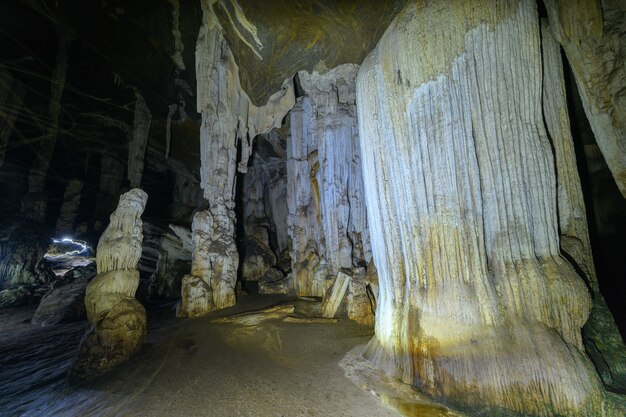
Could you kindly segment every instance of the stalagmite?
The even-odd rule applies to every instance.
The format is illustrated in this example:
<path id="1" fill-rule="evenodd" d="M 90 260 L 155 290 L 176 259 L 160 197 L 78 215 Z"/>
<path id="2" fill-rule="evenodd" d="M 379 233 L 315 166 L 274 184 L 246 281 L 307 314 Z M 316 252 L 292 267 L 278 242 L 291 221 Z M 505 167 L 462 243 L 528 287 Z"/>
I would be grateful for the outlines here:
<path id="1" fill-rule="evenodd" d="M 589 320 L 584 330 L 585 336 L 591 340 L 586 343 L 588 353 L 606 384 L 617 388 L 626 389 L 626 349 L 613 319 L 600 292 L 591 250 L 584 200 L 576 164 L 576 158 L 568 113 L 565 86 L 560 48 L 553 36 L 547 21 L 543 19 L 541 25 L 542 52 L 544 73 L 543 92 L 543 109 L 547 127 L 553 145 L 557 172 L 557 195 L 560 241 L 561 248 L 580 269 L 593 292 L 594 303 Z"/>
<path id="2" fill-rule="evenodd" d="M 584 354 L 580 330 L 588 316 L 592 301 L 583 281 L 559 251 L 554 163 L 541 112 L 541 61 L 536 3 L 528 0 L 513 3 L 476 0 L 465 2 L 410 3 L 401 11 L 361 67 L 357 82 L 357 104 L 367 208 L 373 255 L 380 283 L 376 319 L 376 335 L 369 346 L 368 357 L 380 368 L 434 396 L 461 406 L 542 416 L 567 415 L 576 416 L 603 415 L 604 392 L 594 369 Z"/>
<path id="3" fill-rule="evenodd" d="M 299 73 L 300 83 L 307 96 L 300 100 L 291 113 L 291 135 L 288 141 L 288 154 L 287 173 L 288 181 L 289 233 L 292 243 L 292 268 L 295 274 L 296 289 L 299 295 L 323 296 L 340 269 L 366 265 L 371 258 L 362 180 L 355 98 L 355 89 L 358 66 L 346 63 L 322 75 L 316 72 L 309 74 L 303 71 Z"/>
<path id="4" fill-rule="evenodd" d="M 59 216 L 57 220 L 56 229 L 57 235 L 61 235 L 73 232 L 76 218 L 81 199 L 81 194 L 83 187 L 83 182 L 77 179 L 73 179 L 68 182 L 64 193 L 63 202 Z"/>
<path id="5" fill-rule="evenodd" d="M 20 113 L 20 109 L 25 95 L 26 90 L 24 84 L 15 79 L 10 72 L 0 68 L 0 168 L 3 165 L 7 148 L 16 120 Z"/>
<path id="6" fill-rule="evenodd" d="M 61 32 L 60 37 L 56 60 L 51 80 L 51 90 L 49 108 L 50 124 L 46 130 L 46 134 L 41 142 L 37 147 L 37 151 L 36 156 L 30 171 L 29 180 L 29 192 L 34 193 L 39 193 L 43 191 L 45 186 L 46 177 L 53 155 L 59 130 L 59 125 L 61 117 L 61 101 L 65 87 L 68 65 L 68 53 L 72 40 L 70 36 Z"/>
<path id="7" fill-rule="evenodd" d="M 132 137 L 129 143 L 128 166 L 128 179 L 132 188 L 140 187 L 145 163 L 144 161 L 152 117 L 151 113 L 143 97 L 138 90 L 135 90 L 134 124 Z"/>
<path id="8" fill-rule="evenodd" d="M 94 375 L 116 366 L 125 361 L 140 349 L 146 334 L 146 312 L 142 305 L 134 298 L 139 282 L 138 262 L 141 256 L 143 235 L 141 217 L 148 197 L 146 193 L 139 189 L 133 189 L 121 196 L 118 206 L 111 216 L 111 222 L 101 237 L 97 247 L 96 262 L 98 275 L 90 282 L 86 290 L 85 303 L 87 317 L 92 326 L 82 340 L 77 357 L 70 372 L 75 377 L 82 378 Z"/>
<path id="9" fill-rule="evenodd" d="M 255 106 L 241 88 L 237 65 L 222 33 L 222 29 L 212 8 L 216 0 L 202 0 L 203 20 L 196 47 L 197 107 L 202 116 L 200 135 L 201 153 L 201 185 L 204 191 L 204 196 L 209 202 L 209 210 L 194 215 L 193 234 L 192 274 L 183 278 L 182 289 L 182 300 L 177 315 L 195 317 L 205 314 L 214 309 L 219 309 L 235 305 L 235 287 L 239 257 L 234 239 L 235 231 L 234 199 L 237 158 L 237 139 L 250 146 L 254 136 L 280 126 L 282 119 L 293 105 L 295 98 L 291 80 L 286 80 L 281 90 L 270 97 L 267 104 L 262 107 Z M 242 152 L 241 165 L 246 166 L 249 152 Z"/>
<path id="10" fill-rule="evenodd" d="M 603 155 L 623 196 L 626 198 L 626 100 L 623 93 L 623 89 L 626 82 L 626 65 L 623 58 L 626 53 L 626 22 L 624 18 L 626 11 L 626 3 L 621 0 L 577 0 L 573 2 L 560 0 L 545 0 L 552 31 L 558 41 L 562 45 L 574 75 L 587 117 Z"/>

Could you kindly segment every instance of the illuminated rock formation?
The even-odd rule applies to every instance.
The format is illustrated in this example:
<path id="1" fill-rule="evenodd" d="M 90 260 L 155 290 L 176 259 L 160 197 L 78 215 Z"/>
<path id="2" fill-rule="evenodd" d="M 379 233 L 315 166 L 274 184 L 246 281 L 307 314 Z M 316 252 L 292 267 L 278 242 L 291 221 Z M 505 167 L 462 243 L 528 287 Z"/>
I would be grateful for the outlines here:
<path id="1" fill-rule="evenodd" d="M 139 274 L 137 264 L 141 256 L 143 235 L 141 217 L 148 197 L 146 193 L 139 189 L 133 189 L 121 196 L 117 209 L 111 216 L 110 223 L 101 237 L 97 247 L 96 262 L 98 275 L 90 282 L 86 290 L 85 303 L 87 318 L 92 326 L 84 337 L 77 356 L 70 373 L 80 379 L 97 374 L 118 365 L 140 350 L 146 334 L 146 313 L 142 305 L 134 298 L 139 282 Z"/>
<path id="2" fill-rule="evenodd" d="M 323 296 L 341 269 L 367 265 L 371 257 L 362 179 L 355 100 L 355 88 L 358 65 L 342 65 L 324 74 L 300 72 L 299 77 L 303 89 L 307 95 L 301 99 L 291 112 L 291 134 L 288 140 L 287 152 L 288 206 L 289 210 L 288 229 L 292 244 L 291 256 L 296 290 L 299 295 L 312 296 Z"/>
<path id="3" fill-rule="evenodd" d="M 542 117 L 540 40 L 535 2 L 505 3 L 478 0 L 458 3 L 443 2 L 411 3 L 398 15 L 377 46 L 361 66 L 357 82 L 357 103 L 372 248 L 380 285 L 376 318 L 376 334 L 367 353 L 375 365 L 428 393 L 461 406 L 500 409 L 537 416 L 569 415 L 576 416 L 602 415 L 603 389 L 594 369 L 583 352 L 580 330 L 589 315 L 592 300 L 581 278 L 560 254 L 554 164 Z"/>
<path id="4" fill-rule="evenodd" d="M 202 0 L 203 20 L 198 37 L 196 48 L 197 106 L 202 115 L 200 134 L 201 156 L 201 185 L 204 191 L 204 196 L 209 202 L 209 210 L 195 214 L 192 228 L 193 235 L 192 274 L 182 279 L 182 302 L 178 311 L 178 316 L 200 316 L 212 310 L 232 306 L 235 302 L 235 287 L 239 257 L 234 239 L 234 188 L 237 165 L 237 143 L 241 143 L 241 159 L 238 169 L 245 173 L 254 137 L 279 126 L 284 116 L 291 108 L 295 100 L 292 81 L 286 80 L 281 90 L 270 97 L 266 105 L 262 107 L 254 106 L 241 88 L 239 80 L 239 71 L 228 45 L 224 39 L 222 29 L 212 8 L 215 0 Z"/>

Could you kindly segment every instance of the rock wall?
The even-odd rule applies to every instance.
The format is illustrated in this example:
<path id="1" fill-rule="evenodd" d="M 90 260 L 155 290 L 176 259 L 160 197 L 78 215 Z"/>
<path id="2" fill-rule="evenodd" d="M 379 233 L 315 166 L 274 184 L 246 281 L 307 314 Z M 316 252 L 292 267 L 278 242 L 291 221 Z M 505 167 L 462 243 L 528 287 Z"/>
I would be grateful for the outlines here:
<path id="1" fill-rule="evenodd" d="M 296 290 L 299 295 L 323 296 L 341 268 L 351 269 L 356 266 L 366 266 L 371 258 L 366 210 L 364 201 L 355 98 L 356 77 L 358 66 L 347 63 L 324 74 L 300 72 L 299 79 L 302 87 L 307 95 L 300 99 L 290 114 L 291 135 L 288 140 L 287 159 L 288 232 L 291 240 L 291 258 Z"/>
<path id="2" fill-rule="evenodd" d="M 141 217 L 148 197 L 146 193 L 139 189 L 132 189 L 121 196 L 117 209 L 111 214 L 110 223 L 102 235 L 98 244 L 96 258 L 97 276 L 88 284 L 85 296 L 85 306 L 87 317 L 91 326 L 81 343 L 78 354 L 69 373 L 79 379 L 90 377 L 123 363 L 140 349 L 146 334 L 146 313 L 144 308 L 134 297 L 139 284 L 139 272 L 136 267 L 141 256 L 143 235 Z"/>
<path id="3" fill-rule="evenodd" d="M 373 255 L 378 272 L 380 290 L 376 319 L 376 335 L 370 344 L 368 355 L 377 366 L 428 393 L 461 406 L 505 410 L 536 416 L 570 415 L 574 416 L 603 415 L 603 388 L 583 349 L 580 330 L 590 313 L 591 298 L 583 280 L 560 254 L 554 160 L 542 117 L 540 37 L 536 4 L 532 1 L 506 2 L 478 1 L 412 3 L 406 6 L 362 65 L 357 79 L 357 104 L 366 197 Z"/>

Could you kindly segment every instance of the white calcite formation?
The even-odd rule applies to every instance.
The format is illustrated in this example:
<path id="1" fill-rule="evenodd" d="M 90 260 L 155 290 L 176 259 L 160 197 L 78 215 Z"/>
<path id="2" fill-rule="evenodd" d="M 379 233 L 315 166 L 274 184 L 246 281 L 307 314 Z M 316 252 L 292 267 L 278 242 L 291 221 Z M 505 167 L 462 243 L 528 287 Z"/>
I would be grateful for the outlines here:
<path id="1" fill-rule="evenodd" d="M 586 114 L 603 156 L 622 194 L 626 199 L 626 102 L 623 91 L 626 80 L 626 66 L 623 61 L 626 51 L 626 2 L 619 0 L 577 0 L 573 1 L 555 0 L 546 0 L 546 6 L 552 31 L 558 41 L 562 45 L 573 72 Z"/>
<path id="2" fill-rule="evenodd" d="M 71 373 L 79 378 L 91 376 L 116 366 L 126 360 L 140 349 L 146 334 L 146 313 L 144 307 L 134 298 L 139 282 L 138 262 L 141 256 L 143 235 L 141 217 L 148 197 L 146 193 L 139 189 L 132 189 L 120 197 L 118 206 L 111 216 L 109 225 L 102 235 L 98 244 L 96 257 L 97 275 L 87 286 L 85 298 L 85 305 L 87 317 L 92 326 L 84 337 L 72 368 Z"/>
<path id="3" fill-rule="evenodd" d="M 291 255 L 295 286 L 298 295 L 309 296 L 323 296 L 341 268 L 349 269 L 355 266 L 365 266 L 371 258 L 363 185 L 355 100 L 355 89 L 358 66 L 347 63 L 324 74 L 299 72 L 300 84 L 307 95 L 300 99 L 290 114 L 291 134 L 287 142 L 288 216 L 288 232 L 292 244 Z"/>
<path id="4" fill-rule="evenodd" d="M 205 197 L 209 202 L 209 210 L 195 214 L 192 227 L 193 239 L 192 272 L 182 280 L 182 300 L 178 313 L 180 317 L 189 316 L 194 317 L 205 314 L 212 310 L 232 306 L 235 302 L 235 287 L 239 258 L 235 242 L 234 188 L 237 165 L 237 142 L 241 143 L 240 171 L 245 172 L 254 137 L 280 126 L 282 119 L 292 106 L 295 100 L 292 80 L 286 80 L 281 90 L 270 97 L 267 104 L 262 107 L 255 106 L 241 88 L 237 65 L 223 35 L 223 31 L 212 8 L 216 0 L 202 0 L 203 19 L 196 48 L 197 106 L 202 115 L 200 134 L 201 154 L 201 184 Z"/>
<path id="5" fill-rule="evenodd" d="M 129 144 L 128 166 L 127 171 L 128 179 L 132 188 L 140 187 L 145 163 L 145 157 L 152 117 L 151 113 L 143 97 L 138 90 L 135 90 L 134 125 Z"/>
<path id="6" fill-rule="evenodd" d="M 604 389 L 583 350 L 580 330 L 589 315 L 592 300 L 584 283 L 561 253 L 559 243 L 555 163 L 542 116 L 541 57 L 538 19 L 535 1 L 505 2 L 475 0 L 464 2 L 409 3 L 399 14 L 360 68 L 357 83 L 357 99 L 365 189 L 373 255 L 379 277 L 375 335 L 367 354 L 378 367 L 432 395 L 461 406 L 509 410 L 516 413 L 547 417 L 557 415 L 582 416 L 603 415 Z"/>

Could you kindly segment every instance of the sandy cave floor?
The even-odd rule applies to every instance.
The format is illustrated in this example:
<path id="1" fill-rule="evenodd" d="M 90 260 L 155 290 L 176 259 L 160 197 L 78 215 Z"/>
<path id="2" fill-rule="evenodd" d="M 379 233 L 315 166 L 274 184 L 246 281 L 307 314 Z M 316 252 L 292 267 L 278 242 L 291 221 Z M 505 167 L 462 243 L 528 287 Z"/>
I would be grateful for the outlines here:
<path id="1" fill-rule="evenodd" d="M 163 308 L 149 317 L 149 334 L 144 351 L 125 365 L 84 386 L 74 387 L 68 385 L 64 376 L 85 329 L 86 322 L 73 323 L 44 328 L 31 325 L 29 320 L 34 311 L 33 307 L 0 311 L 0 416 L 24 415 L 29 416 L 286 416 L 401 416 L 398 412 L 386 406 L 371 393 L 356 386 L 347 378 L 338 364 L 349 350 L 369 340 L 372 331 L 345 320 L 334 323 L 287 323 L 273 319 L 248 327 L 235 324 L 210 324 L 211 316 L 199 319 L 177 320 L 171 307 Z M 279 297 L 246 297 L 233 310 L 216 313 L 220 315 L 266 307 L 281 301 Z"/>

